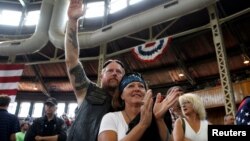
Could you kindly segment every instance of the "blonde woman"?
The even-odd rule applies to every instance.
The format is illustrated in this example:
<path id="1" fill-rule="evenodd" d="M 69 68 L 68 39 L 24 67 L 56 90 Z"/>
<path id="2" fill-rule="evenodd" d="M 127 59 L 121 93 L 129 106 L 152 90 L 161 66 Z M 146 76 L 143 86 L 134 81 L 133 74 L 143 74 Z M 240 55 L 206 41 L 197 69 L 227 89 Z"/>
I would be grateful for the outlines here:
<path id="1" fill-rule="evenodd" d="M 197 95 L 190 93 L 189 93 L 179 97 L 179 100 L 181 107 L 182 112 L 184 116 L 184 118 L 178 118 L 175 124 L 173 132 L 173 137 L 174 141 L 207 141 L 208 139 L 207 133 L 208 127 L 208 122 L 206 119 L 206 114 L 204 105 L 200 97 Z"/>

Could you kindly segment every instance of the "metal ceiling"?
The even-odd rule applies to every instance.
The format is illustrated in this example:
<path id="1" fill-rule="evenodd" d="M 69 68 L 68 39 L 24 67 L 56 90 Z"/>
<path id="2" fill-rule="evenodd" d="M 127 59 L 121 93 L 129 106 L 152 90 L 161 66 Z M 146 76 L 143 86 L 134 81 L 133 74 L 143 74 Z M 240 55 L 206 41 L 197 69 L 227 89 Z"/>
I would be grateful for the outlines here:
<path id="1" fill-rule="evenodd" d="M 158 23 L 145 28 L 139 31 L 133 32 L 126 35 L 107 42 L 107 57 L 117 58 L 124 62 L 128 71 L 137 71 L 143 74 L 149 85 L 155 92 L 164 91 L 172 85 L 180 85 L 190 91 L 219 85 L 219 73 L 214 44 L 210 27 L 208 12 L 205 7 L 192 13 L 176 18 L 162 21 Z M 38 52 L 29 54 L 6 56 L 0 56 L 0 63 L 6 63 L 10 62 L 17 63 L 24 63 L 26 64 L 19 88 L 19 92 L 39 92 L 48 93 L 55 92 L 59 93 L 64 92 L 72 92 L 72 88 L 69 83 L 64 62 L 64 50 L 58 48 L 49 40 L 44 47 Z M 250 77 L 249 65 L 243 64 L 242 54 L 250 55 L 249 45 L 250 43 L 250 24 L 249 3 L 244 0 L 218 0 L 216 4 L 219 16 L 225 44 L 231 77 L 233 82 L 239 80 L 246 79 Z M 171 34 L 174 38 L 168 51 L 159 58 L 156 62 L 146 63 L 137 60 L 130 51 L 132 47 L 139 45 L 152 40 L 170 36 Z M 81 49 L 80 57 L 87 74 L 91 80 L 96 81 L 97 77 L 99 48 L 97 45 L 95 48 Z M 12 27 L 0 26 L 0 41 L 4 41 L 20 39 L 30 38 L 35 31 L 36 27 Z M 151 3 L 146 0 L 142 4 L 133 9 L 125 9 L 118 13 L 107 18 L 108 23 L 116 22 L 127 16 L 132 16 L 133 11 L 139 13 L 138 9 L 149 8 Z M 79 28 L 81 32 L 94 31 L 102 27 L 102 18 L 97 18 L 80 21 L 80 26 Z M 0 0 L 0 9 L 5 5 L 17 8 L 23 8 L 19 0 L 4 1 Z M 27 5 L 26 9 L 32 9 L 41 5 L 42 0 L 30 1 L 26 0 Z M 157 4 L 152 6 L 161 5 L 164 0 L 154 0 Z M 184 72 L 185 76 L 181 77 L 177 74 Z"/>

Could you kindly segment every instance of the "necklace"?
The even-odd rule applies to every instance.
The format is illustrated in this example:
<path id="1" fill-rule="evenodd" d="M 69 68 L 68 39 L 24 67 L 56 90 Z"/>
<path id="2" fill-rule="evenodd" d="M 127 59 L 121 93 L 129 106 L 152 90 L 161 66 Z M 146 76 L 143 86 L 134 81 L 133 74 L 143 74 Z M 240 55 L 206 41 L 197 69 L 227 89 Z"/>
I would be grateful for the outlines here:
<path id="1" fill-rule="evenodd" d="M 130 118 L 125 110 L 124 111 L 124 112 L 129 121 L 128 123 L 132 122 L 131 121 L 131 118 Z"/>

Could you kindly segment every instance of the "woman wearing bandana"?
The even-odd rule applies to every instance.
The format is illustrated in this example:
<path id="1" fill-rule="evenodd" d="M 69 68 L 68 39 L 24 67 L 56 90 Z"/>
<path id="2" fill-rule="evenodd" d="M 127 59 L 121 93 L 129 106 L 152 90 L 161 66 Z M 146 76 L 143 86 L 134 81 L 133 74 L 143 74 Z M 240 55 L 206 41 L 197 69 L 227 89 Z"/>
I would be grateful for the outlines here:
<path id="1" fill-rule="evenodd" d="M 121 111 L 107 113 L 102 119 L 99 131 L 98 141 L 117 141 L 124 140 L 122 141 L 140 140 L 144 140 L 143 137 L 147 132 L 148 129 L 152 127 L 152 123 L 155 123 L 156 127 L 157 134 L 155 134 L 154 141 L 164 141 L 169 140 L 170 136 L 168 132 L 168 129 L 164 121 L 164 115 L 173 104 L 178 97 L 174 94 L 169 95 L 162 100 L 160 92 L 157 94 L 155 102 L 153 101 L 152 94 L 152 90 L 147 90 L 145 81 L 140 74 L 136 73 L 130 73 L 125 75 L 124 75 L 119 85 L 120 97 L 122 101 L 123 106 Z M 135 124 L 131 130 L 129 125 L 138 117 L 139 117 L 138 123 Z"/>

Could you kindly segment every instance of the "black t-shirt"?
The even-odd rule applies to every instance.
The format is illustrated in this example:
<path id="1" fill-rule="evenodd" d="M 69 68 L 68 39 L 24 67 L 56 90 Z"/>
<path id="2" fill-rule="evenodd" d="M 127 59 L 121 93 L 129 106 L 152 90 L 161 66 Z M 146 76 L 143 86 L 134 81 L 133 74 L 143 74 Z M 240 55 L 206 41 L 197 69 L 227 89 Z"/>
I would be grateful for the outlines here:
<path id="1" fill-rule="evenodd" d="M 66 141 L 67 136 L 66 135 L 66 126 L 63 120 L 55 116 L 51 121 L 48 121 L 47 117 L 45 116 L 40 118 L 35 119 L 33 123 L 27 132 L 25 136 L 25 137 L 24 141 L 35 141 L 35 136 L 39 135 L 40 136 L 49 136 L 58 135 L 58 141 Z"/>
<path id="2" fill-rule="evenodd" d="M 156 122 L 153 115 L 153 117 L 150 127 L 148 127 L 146 131 L 144 133 L 140 140 L 141 141 L 161 141 L 160 135 L 158 129 Z M 171 135 L 172 131 L 172 121 L 171 116 L 169 111 L 167 111 L 167 113 L 165 115 L 164 120 L 167 126 L 168 130 Z M 129 131 L 128 129 L 127 134 L 139 123 L 140 119 L 140 113 L 129 123 L 128 127 L 129 125 Z"/>
<path id="3" fill-rule="evenodd" d="M 8 111 L 4 109 L 0 109 L 0 140 L 3 141 L 9 141 L 11 134 L 13 134 L 20 131 L 20 127 L 18 118 L 14 115 L 7 112 Z"/>

